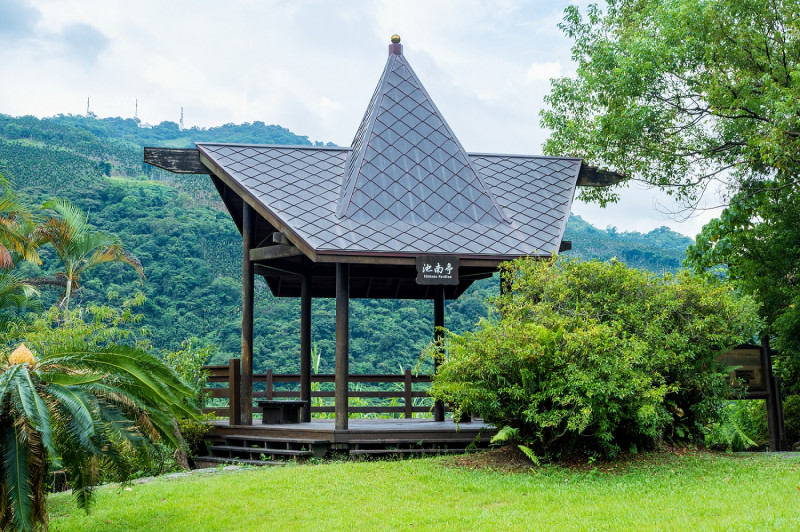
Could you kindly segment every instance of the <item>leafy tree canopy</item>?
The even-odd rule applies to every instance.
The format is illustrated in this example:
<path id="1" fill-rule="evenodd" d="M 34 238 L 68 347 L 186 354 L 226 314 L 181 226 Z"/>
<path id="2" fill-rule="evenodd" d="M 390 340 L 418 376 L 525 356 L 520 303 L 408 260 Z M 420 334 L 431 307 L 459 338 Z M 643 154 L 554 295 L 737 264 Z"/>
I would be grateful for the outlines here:
<path id="1" fill-rule="evenodd" d="M 577 8 L 569 8 L 561 28 L 574 40 L 573 55 L 578 64 L 577 77 L 554 80 L 541 123 L 554 131 L 544 147 L 548 153 L 577 155 L 666 190 L 690 207 L 696 204 L 710 185 L 720 185 L 730 203 L 725 211 L 703 229 L 689 253 L 688 263 L 697 270 L 713 271 L 723 267 L 730 282 L 759 299 L 769 334 L 776 335 L 781 355 L 778 366 L 790 387 L 800 390 L 800 286 L 797 282 L 800 236 L 797 226 L 800 184 L 800 3 L 796 0 L 610 0 L 606 13 L 591 5 L 584 19 Z M 595 188 L 583 196 L 603 203 L 617 199 L 613 191 Z"/>
<path id="2" fill-rule="evenodd" d="M 772 187 L 796 190 L 800 173 L 800 71 L 800 2 L 793 0 L 610 0 L 605 14 L 596 6 L 590 6 L 585 19 L 575 7 L 568 8 L 561 29 L 576 42 L 572 49 L 578 75 L 554 80 L 540 120 L 553 133 L 544 146 L 548 154 L 571 154 L 662 188 L 693 205 L 713 181 L 724 181 L 731 192 L 751 189 L 754 182 L 772 178 Z M 605 203 L 618 197 L 611 189 L 584 189 L 584 197 Z"/>
<path id="3" fill-rule="evenodd" d="M 687 251 L 687 263 L 697 270 L 720 273 L 748 293 L 755 294 L 762 305 L 762 313 L 768 325 L 767 332 L 775 337 L 774 345 L 778 350 L 775 368 L 783 377 L 787 393 L 800 393 L 800 223 L 800 196 L 776 190 L 768 182 L 761 185 L 764 190 L 759 193 L 740 192 L 718 218 L 707 224 Z"/>

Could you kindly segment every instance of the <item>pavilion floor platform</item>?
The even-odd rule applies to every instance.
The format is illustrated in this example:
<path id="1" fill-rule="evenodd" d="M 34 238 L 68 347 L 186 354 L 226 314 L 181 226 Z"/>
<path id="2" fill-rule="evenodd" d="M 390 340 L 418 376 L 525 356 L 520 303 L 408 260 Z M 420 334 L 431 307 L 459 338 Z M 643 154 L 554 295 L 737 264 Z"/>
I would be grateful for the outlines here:
<path id="1" fill-rule="evenodd" d="M 336 429 L 334 419 L 318 419 L 303 423 L 279 424 L 261 424 L 260 420 L 254 420 L 254 425 L 230 425 L 227 420 L 217 421 L 206 439 L 210 444 L 208 456 L 197 459 L 201 463 L 216 462 L 234 462 L 270 465 L 275 462 L 341 453 L 366 456 L 459 453 L 485 448 L 496 431 L 494 427 L 479 420 L 457 424 L 450 420 L 439 422 L 429 419 L 350 419 L 347 430 Z"/>

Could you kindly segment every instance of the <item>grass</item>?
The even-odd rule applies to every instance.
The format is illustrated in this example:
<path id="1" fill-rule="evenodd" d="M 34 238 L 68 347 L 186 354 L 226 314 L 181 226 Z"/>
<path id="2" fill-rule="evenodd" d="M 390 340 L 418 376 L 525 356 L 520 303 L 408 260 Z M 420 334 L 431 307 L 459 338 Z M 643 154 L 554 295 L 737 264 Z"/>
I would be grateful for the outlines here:
<path id="1" fill-rule="evenodd" d="M 444 457 L 398 461 L 340 462 L 281 468 L 264 468 L 210 476 L 196 475 L 174 479 L 164 478 L 126 488 L 108 487 L 99 490 L 96 506 L 89 517 L 77 509 L 68 494 L 56 494 L 50 499 L 51 531 L 135 530 L 164 531 L 349 530 L 792 530 L 800 529 L 800 456 L 691 453 L 684 455 L 644 455 L 622 463 L 570 469 L 553 465 L 520 474 L 453 466 L 463 460 Z"/>

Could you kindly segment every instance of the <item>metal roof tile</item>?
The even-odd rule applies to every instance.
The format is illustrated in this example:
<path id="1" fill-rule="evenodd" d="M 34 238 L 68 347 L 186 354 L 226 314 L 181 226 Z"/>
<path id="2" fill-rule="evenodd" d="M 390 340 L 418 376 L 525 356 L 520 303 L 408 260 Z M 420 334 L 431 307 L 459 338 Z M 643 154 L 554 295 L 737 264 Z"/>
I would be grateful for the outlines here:
<path id="1" fill-rule="evenodd" d="M 246 191 L 318 251 L 409 253 L 445 253 L 511 256 L 533 253 L 547 254 L 554 250 L 560 241 L 569 211 L 581 160 L 514 155 L 466 154 L 402 56 L 391 57 L 350 149 L 302 147 L 234 145 L 198 143 L 198 148 Z M 349 198 L 345 216 L 337 216 L 337 208 L 343 196 Z"/>

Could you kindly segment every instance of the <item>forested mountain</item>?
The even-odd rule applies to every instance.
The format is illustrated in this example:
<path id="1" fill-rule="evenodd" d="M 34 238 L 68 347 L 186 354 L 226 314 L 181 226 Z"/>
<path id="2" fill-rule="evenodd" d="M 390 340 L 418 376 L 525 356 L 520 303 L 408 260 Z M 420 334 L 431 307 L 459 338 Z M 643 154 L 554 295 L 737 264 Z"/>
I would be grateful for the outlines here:
<path id="1" fill-rule="evenodd" d="M 142 165 L 142 145 L 188 147 L 195 141 L 210 141 L 273 144 L 311 144 L 307 137 L 297 136 L 285 128 L 257 123 L 181 130 L 171 121 L 146 129 L 132 119 L 61 116 L 44 119 L 0 115 L 0 171 L 33 207 L 52 197 L 65 197 L 89 212 L 91 224 L 116 233 L 143 264 L 147 278 L 143 284 L 132 270 L 121 265 L 100 266 L 83 278 L 79 299 L 90 301 L 122 300 L 141 290 L 147 296 L 143 322 L 150 330 L 155 347 L 174 348 L 191 335 L 217 347 L 216 359 L 221 361 L 240 353 L 240 278 L 241 238 L 207 176 L 178 176 Z M 396 372 L 415 365 L 422 347 L 432 338 L 432 302 L 423 301 L 355 300 L 351 306 L 351 371 L 362 373 Z M 679 268 L 690 239 L 664 227 L 645 234 L 597 229 L 574 215 L 568 223 L 566 238 L 574 243 L 569 255 L 606 260 L 612 257 L 658 273 Z M 255 370 L 271 367 L 283 371 L 297 371 L 299 355 L 299 301 L 273 298 L 263 281 L 256 282 L 255 337 Z M 447 303 L 446 326 L 457 331 L 469 328 L 487 312 L 486 298 L 498 290 L 496 278 L 475 283 L 459 300 Z M 314 300 L 313 340 L 322 355 L 320 372 L 333 370 L 334 336 L 334 306 L 332 300 Z M 23 266 L 29 275 L 45 275 L 55 264 L 45 249 L 43 268 Z M 45 305 L 55 301 L 57 291 L 43 294 Z"/>

